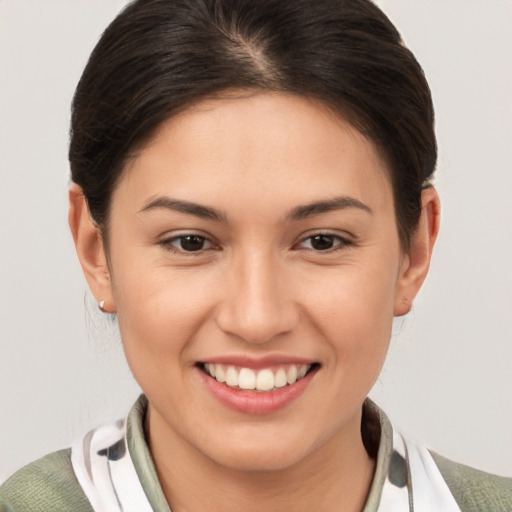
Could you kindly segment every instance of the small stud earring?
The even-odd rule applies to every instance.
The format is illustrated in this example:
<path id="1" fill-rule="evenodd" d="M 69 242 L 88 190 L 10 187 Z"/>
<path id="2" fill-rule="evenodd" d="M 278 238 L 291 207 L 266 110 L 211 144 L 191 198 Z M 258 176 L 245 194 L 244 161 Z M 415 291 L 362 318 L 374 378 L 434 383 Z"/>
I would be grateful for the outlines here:
<path id="1" fill-rule="evenodd" d="M 99 310 L 104 313 L 108 313 L 108 311 L 104 308 L 105 302 L 104 300 L 103 300 L 99 302 L 98 305 Z"/>

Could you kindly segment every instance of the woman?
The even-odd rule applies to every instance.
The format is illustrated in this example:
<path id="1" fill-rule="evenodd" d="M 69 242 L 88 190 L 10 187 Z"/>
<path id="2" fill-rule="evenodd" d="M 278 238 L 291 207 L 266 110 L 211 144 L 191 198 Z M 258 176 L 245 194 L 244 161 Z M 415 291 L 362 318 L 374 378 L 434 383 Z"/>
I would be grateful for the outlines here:
<path id="1" fill-rule="evenodd" d="M 93 53 L 74 99 L 70 153 L 72 176 L 69 219 L 80 262 L 101 311 L 117 316 L 127 360 L 145 395 L 136 403 L 127 420 L 89 433 L 69 451 L 57 452 L 17 473 L 1 490 L 6 509 L 97 510 L 283 510 L 410 510 L 508 510 L 512 504 L 510 481 L 458 466 L 413 444 L 394 432 L 383 412 L 365 399 L 383 363 L 394 317 L 406 315 L 426 275 L 439 224 L 439 199 L 429 183 L 436 161 L 431 98 L 420 68 L 382 12 L 368 2 L 137 1 L 128 7 L 107 30 Z"/>

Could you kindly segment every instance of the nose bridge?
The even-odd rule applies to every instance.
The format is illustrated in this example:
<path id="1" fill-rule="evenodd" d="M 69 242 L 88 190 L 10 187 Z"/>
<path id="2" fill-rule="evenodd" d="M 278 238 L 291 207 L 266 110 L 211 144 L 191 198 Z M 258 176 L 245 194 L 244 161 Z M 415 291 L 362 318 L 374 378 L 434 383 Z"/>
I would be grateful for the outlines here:
<path id="1" fill-rule="evenodd" d="M 218 315 L 218 322 L 221 329 L 251 343 L 264 343 L 279 335 L 291 331 L 298 320 L 298 313 L 289 292 L 286 273 L 277 257 L 268 250 L 245 251 L 233 261 L 227 276 L 227 283 Z"/>

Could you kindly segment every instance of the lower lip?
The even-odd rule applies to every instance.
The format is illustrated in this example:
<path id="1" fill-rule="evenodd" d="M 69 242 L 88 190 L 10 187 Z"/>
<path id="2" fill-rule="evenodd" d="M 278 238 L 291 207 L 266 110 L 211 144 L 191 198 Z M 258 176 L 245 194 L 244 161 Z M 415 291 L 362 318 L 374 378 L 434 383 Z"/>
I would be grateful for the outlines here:
<path id="1" fill-rule="evenodd" d="M 198 368 L 198 371 L 203 382 L 216 399 L 228 407 L 235 411 L 250 415 L 259 415 L 270 414 L 286 407 L 296 400 L 304 391 L 312 379 L 317 370 L 316 367 L 304 377 L 293 384 L 278 388 L 272 391 L 264 392 L 250 391 L 235 389 L 218 382 L 203 371 Z"/>

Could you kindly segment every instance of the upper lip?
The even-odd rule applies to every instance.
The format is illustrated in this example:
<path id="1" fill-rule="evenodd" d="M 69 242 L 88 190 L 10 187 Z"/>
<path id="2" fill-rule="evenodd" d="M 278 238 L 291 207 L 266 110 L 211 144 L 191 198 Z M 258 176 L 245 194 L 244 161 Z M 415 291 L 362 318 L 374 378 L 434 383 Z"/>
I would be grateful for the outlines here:
<path id="1" fill-rule="evenodd" d="M 229 365 L 253 369 L 259 369 L 274 366 L 294 364 L 301 365 L 311 365 L 316 363 L 317 361 L 310 359 L 300 357 L 281 354 L 272 354 L 260 357 L 255 357 L 244 355 L 230 355 L 207 358 L 200 361 L 200 363 L 207 364 L 220 364 Z"/>

